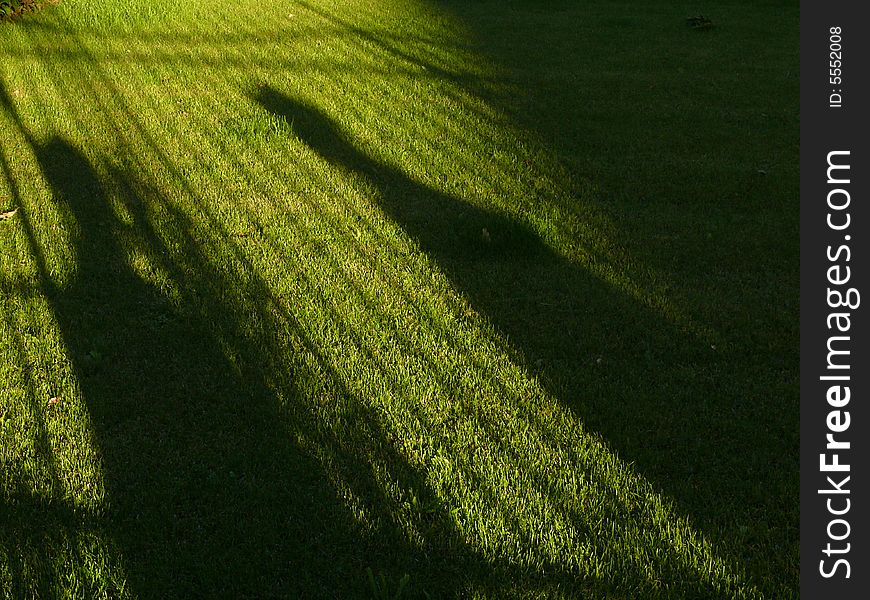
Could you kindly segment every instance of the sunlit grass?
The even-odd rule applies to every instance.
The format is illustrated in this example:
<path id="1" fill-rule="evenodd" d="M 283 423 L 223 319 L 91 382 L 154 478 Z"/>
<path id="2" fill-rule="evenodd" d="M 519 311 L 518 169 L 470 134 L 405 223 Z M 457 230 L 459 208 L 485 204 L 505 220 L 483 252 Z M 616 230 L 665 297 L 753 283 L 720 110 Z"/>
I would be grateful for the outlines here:
<path id="1" fill-rule="evenodd" d="M 393 587 L 408 573 L 408 597 L 781 598 L 797 596 L 797 8 L 720 5 L 709 33 L 685 27 L 685 7 L 591 3 L 449 3 L 398 1 L 66 1 L 0 30 L 0 210 L 20 209 L 0 226 L 0 462 L 0 595 L 54 597 L 367 597 L 368 568 Z M 760 36 L 758 23 L 775 17 L 783 28 Z M 765 58 L 747 66 L 747 51 Z"/>

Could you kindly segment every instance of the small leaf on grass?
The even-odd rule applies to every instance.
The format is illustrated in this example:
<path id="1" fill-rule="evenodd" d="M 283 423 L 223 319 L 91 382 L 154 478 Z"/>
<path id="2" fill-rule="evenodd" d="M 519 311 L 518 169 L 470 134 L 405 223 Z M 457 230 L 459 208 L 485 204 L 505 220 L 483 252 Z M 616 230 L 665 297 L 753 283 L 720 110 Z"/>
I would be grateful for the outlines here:
<path id="1" fill-rule="evenodd" d="M 48 406 L 54 406 L 58 404 L 60 402 L 61 398 L 60 396 L 56 396 L 51 398 L 48 400 Z"/>
<path id="2" fill-rule="evenodd" d="M 0 221 L 10 219 L 17 213 L 18 209 L 17 207 L 8 211 L 0 213 Z"/>

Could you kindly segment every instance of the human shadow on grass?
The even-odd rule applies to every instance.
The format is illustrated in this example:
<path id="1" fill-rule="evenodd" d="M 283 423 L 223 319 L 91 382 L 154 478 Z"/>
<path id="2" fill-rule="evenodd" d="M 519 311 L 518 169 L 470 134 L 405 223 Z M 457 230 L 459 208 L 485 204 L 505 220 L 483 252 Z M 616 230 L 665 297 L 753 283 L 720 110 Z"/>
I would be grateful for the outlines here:
<path id="1" fill-rule="evenodd" d="M 75 220 L 76 280 L 52 296 L 53 309 L 94 428 L 110 502 L 107 527 L 122 550 L 133 589 L 145 596 L 257 596 L 267 589 L 279 594 L 316 590 L 354 562 L 342 555 L 356 552 L 352 525 L 314 459 L 294 445 L 287 423 L 279 415 L 276 396 L 255 363 L 243 324 L 234 315 L 249 313 L 264 291 L 255 287 L 241 292 L 240 285 L 212 267 L 193 242 L 182 239 L 186 264 L 175 264 L 143 213 L 145 199 L 129 192 L 124 197 L 145 250 L 181 289 L 180 301 L 171 302 L 163 292 L 131 269 L 126 251 L 117 240 L 119 226 L 100 178 L 80 152 L 63 139 L 36 146 L 36 156 L 56 198 Z M 234 300 L 222 306 L 206 296 L 221 294 Z M 190 226 L 177 220 L 174 224 L 183 236 Z M 292 402 L 293 389 L 283 389 Z"/>
<path id="2" fill-rule="evenodd" d="M 531 365 L 549 365 L 550 389 L 609 444 L 680 505 L 703 532 L 735 549 L 734 558 L 746 564 L 756 580 L 794 587 L 797 576 L 797 360 L 796 213 L 785 210 L 773 217 L 769 200 L 792 198 L 796 180 L 782 164 L 775 179 L 751 167 L 751 161 L 770 160 L 758 133 L 737 145 L 729 100 L 717 98 L 709 105 L 695 98 L 707 125 L 693 129 L 668 96 L 646 88 L 649 77 L 628 78 L 616 86 L 620 93 L 633 93 L 650 103 L 638 108 L 608 101 L 614 90 L 607 78 L 586 74 L 611 71 L 599 65 L 607 44 L 621 35 L 619 22 L 602 22 L 593 37 L 568 26 L 544 27 L 554 52 L 542 52 L 540 33 L 545 22 L 535 17 L 506 36 L 497 16 L 466 4 L 446 3 L 446 10 L 472 32 L 475 55 L 485 55 L 512 75 L 496 79 L 467 68 L 460 62 L 434 58 L 421 50 L 314 5 L 302 3 L 339 29 L 351 33 L 401 62 L 408 61 L 424 68 L 422 80 L 439 79 L 446 94 L 456 89 L 480 99 L 524 134 L 547 142 L 547 150 L 571 176 L 564 183 L 567 199 L 554 198 L 555 206 L 577 216 L 590 230 L 605 221 L 609 240 L 629 259 L 614 267 L 620 279 L 654 303 L 662 298 L 682 323 L 674 328 L 663 312 L 641 310 L 620 298 L 583 289 L 585 320 L 595 324 L 583 343 L 572 339 L 569 308 L 558 289 L 539 297 L 550 306 L 488 297 L 502 293 L 484 265 L 478 275 L 462 279 L 460 286 L 480 308 L 484 297 L 496 311 L 483 310 L 495 322 L 517 322 L 503 329 Z M 577 62 L 577 76 L 549 82 L 570 51 L 589 60 Z M 590 200 L 569 189 L 570 180 L 594 179 L 597 197 Z M 665 165 L 657 158 L 671 155 L 672 146 L 684 149 L 685 161 Z M 750 165 L 735 175 L 727 166 L 737 156 Z M 693 79 L 690 98 L 712 79 L 702 76 Z M 626 148 L 624 136 L 612 135 L 610 129 L 637 132 Z M 599 267 L 612 261 L 584 247 Z M 757 89 L 765 89 L 758 74 L 746 79 Z M 754 116 L 760 127 L 769 128 L 777 121 Z M 658 85 L 682 78 L 673 69 Z M 441 265 L 455 274 L 469 265 Z M 729 145 L 712 144 L 717 135 L 729 138 Z M 657 44 L 650 44 L 650 57 L 663 51 Z M 772 559 L 770 547 L 788 548 Z M 422 241 L 411 220 L 407 231 Z M 552 360 L 560 351 L 574 359 Z M 719 157 L 699 160 L 699 152 Z M 757 532 L 767 541 L 759 544 L 754 538 Z M 474 110 L 472 103 L 463 102 L 463 110 Z"/>
<path id="3" fill-rule="evenodd" d="M 682 369 L 690 368 L 695 355 L 707 350 L 660 316 L 556 253 L 526 224 L 499 213 L 474 206 L 426 186 L 392 166 L 364 154 L 347 139 L 337 124 L 319 109 L 269 87 L 260 87 L 252 96 L 266 111 L 285 120 L 296 136 L 325 161 L 374 187 L 374 197 L 384 211 L 435 261 L 460 293 L 506 337 L 517 361 L 532 372 L 538 372 L 554 394 L 579 414 L 594 432 L 598 424 L 593 414 L 587 418 L 582 409 L 591 398 L 624 404 L 612 407 L 609 417 L 622 414 L 629 424 L 637 407 L 625 400 L 649 393 L 650 380 L 674 366 L 667 361 L 676 358 Z M 664 418 L 673 434 L 663 452 L 678 454 L 696 446 L 697 431 L 679 429 L 688 419 L 685 413 L 655 415 L 652 420 Z M 703 596 L 713 592 L 703 590 L 698 573 L 688 570 L 661 579 Z M 668 409 L 673 400 L 660 398 L 660 408 L 645 407 L 660 413 Z M 644 575 L 624 573 L 625 578 L 642 587 Z M 684 456 L 678 468 L 687 468 L 687 477 L 694 462 Z M 655 437 L 652 431 L 634 430 L 626 435 Z M 567 379 L 576 396 L 566 397 L 563 390 L 570 388 L 559 378 Z M 679 376 L 673 376 L 665 383 L 679 389 Z M 440 369 L 433 361 L 433 372 Z"/>
<path id="4" fill-rule="evenodd" d="M 40 268 L 40 284 L 51 306 L 93 428 L 108 497 L 104 515 L 83 514 L 60 499 L 46 501 L 23 494 L 0 501 L 0 513 L 12 517 L 25 514 L 30 534 L 20 536 L 11 554 L 30 564 L 31 570 L 14 574 L 13 587 L 24 595 L 35 589 L 51 597 L 65 578 L 57 573 L 53 555 L 87 533 L 106 534 L 121 552 L 128 586 L 139 597 L 332 597 L 337 589 L 362 596 L 370 553 L 352 515 L 345 508 L 321 463 L 299 445 L 296 438 L 319 427 L 301 402 L 295 386 L 317 380 L 328 389 L 331 378 L 327 367 L 314 373 L 279 351 L 274 339 L 279 325 L 266 309 L 271 297 L 257 277 L 236 277 L 214 266 L 192 235 L 194 226 L 132 172 L 116 171 L 101 175 L 77 147 L 57 136 L 44 143 L 31 136 L 2 87 L 2 101 L 29 142 L 71 234 L 76 270 L 71 282 L 57 286 L 46 269 L 28 219 L 23 222 Z M 130 256 L 141 251 L 176 291 L 175 297 L 131 268 Z M 153 228 L 149 209 L 162 210 L 161 232 L 172 237 L 167 241 Z M 112 583 L 96 581 L 89 585 L 117 595 Z M 342 453 L 337 441 L 321 451 L 326 454 Z M 113 210 L 125 212 L 132 220 L 124 225 Z M 122 206 L 111 204 L 110 189 L 115 192 Z M 44 562 L 38 574 L 32 565 Z"/>

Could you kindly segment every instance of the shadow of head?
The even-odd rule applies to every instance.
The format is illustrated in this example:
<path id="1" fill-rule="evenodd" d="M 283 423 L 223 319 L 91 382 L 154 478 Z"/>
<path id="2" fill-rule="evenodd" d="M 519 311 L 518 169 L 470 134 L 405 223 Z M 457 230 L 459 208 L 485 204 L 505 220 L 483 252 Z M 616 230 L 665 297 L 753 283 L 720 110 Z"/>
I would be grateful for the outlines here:
<path id="1" fill-rule="evenodd" d="M 497 212 L 472 205 L 419 182 L 394 166 L 386 164 L 356 148 L 336 123 L 319 108 L 293 98 L 268 86 L 257 88 L 252 98 L 265 110 L 289 124 L 294 135 L 327 162 L 350 170 L 376 186 L 379 191 L 378 201 L 382 208 L 420 244 L 423 250 L 438 258 L 503 258 L 511 256 L 538 256 L 549 252 L 529 226 Z"/>
<path id="2" fill-rule="evenodd" d="M 34 148 L 38 162 L 57 202 L 67 207 L 84 230 L 94 229 L 107 224 L 112 216 L 100 178 L 89 161 L 80 151 L 67 141 L 59 137 L 54 137 L 46 143 L 36 144 Z"/>
<path id="3" fill-rule="evenodd" d="M 0 105 L 13 119 L 17 128 L 23 135 L 34 151 L 43 173 L 56 199 L 67 204 L 77 217 L 83 216 L 104 217 L 108 216 L 108 210 L 98 175 L 83 154 L 69 142 L 55 135 L 46 144 L 36 140 L 22 119 L 4 82 L 0 79 Z"/>
<path id="4" fill-rule="evenodd" d="M 318 108 L 280 92 L 269 86 L 258 87 L 252 95 L 254 101 L 271 114 L 282 119 L 289 124 L 294 135 L 315 152 L 330 163 L 350 164 L 358 167 L 366 162 L 363 156 L 355 150 L 332 119 Z"/>

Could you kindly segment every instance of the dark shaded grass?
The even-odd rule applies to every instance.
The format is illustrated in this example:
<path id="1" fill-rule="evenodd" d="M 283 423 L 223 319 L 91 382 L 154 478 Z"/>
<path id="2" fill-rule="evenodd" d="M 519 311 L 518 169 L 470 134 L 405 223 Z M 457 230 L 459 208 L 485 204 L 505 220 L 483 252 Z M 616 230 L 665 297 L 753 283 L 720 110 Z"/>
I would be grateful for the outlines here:
<path id="1" fill-rule="evenodd" d="M 642 376 L 632 379 L 629 368 L 613 370 L 601 383 L 575 381 L 576 390 L 600 389 L 602 394 L 577 394 L 579 415 L 681 503 L 709 532 L 739 539 L 739 530 L 763 531 L 778 549 L 796 548 L 798 440 L 798 10 L 795 2 L 779 1 L 764 3 L 725 2 L 709 6 L 674 3 L 633 4 L 605 2 L 577 6 L 567 2 L 516 2 L 498 14 L 471 4 L 446 3 L 474 32 L 482 50 L 507 69 L 510 86 L 480 90 L 482 94 L 548 143 L 574 178 L 593 180 L 599 195 L 594 205 L 613 223 L 618 245 L 636 262 L 666 280 L 670 296 L 696 321 L 716 332 L 708 339 L 716 351 L 687 355 L 660 353 L 661 361 L 638 368 Z M 749 544 L 745 559 L 763 578 L 796 577 L 797 560 L 771 566 L 763 545 Z M 628 375 L 638 393 L 622 395 L 627 410 L 616 409 L 607 389 Z M 686 26 L 685 17 L 698 14 L 709 16 L 716 27 L 701 33 Z"/>
<path id="2" fill-rule="evenodd" d="M 460 6 L 455 11 L 480 34 L 482 48 L 516 73 L 516 95 L 493 99 L 520 122 L 549 142 L 573 176 L 595 181 L 601 198 L 597 205 L 619 230 L 618 243 L 634 261 L 660 273 L 670 282 L 669 295 L 716 333 L 705 340 L 683 340 L 646 318 L 634 329 L 628 313 L 610 311 L 606 303 L 588 302 L 584 318 L 606 324 L 619 314 L 619 325 L 602 326 L 603 367 L 593 376 L 576 361 L 560 362 L 553 389 L 594 430 L 674 499 L 712 539 L 730 549 L 759 585 L 771 590 L 781 585 L 796 589 L 798 578 L 798 113 L 797 12 L 792 3 L 782 3 L 786 11 L 753 5 L 707 7 L 716 27 L 710 32 L 691 32 L 681 20 L 697 8 L 657 5 L 632 10 L 615 22 L 608 6 L 561 22 L 547 14 L 536 20 L 530 11 L 502 21 Z M 572 330 L 570 319 L 554 314 L 550 340 L 570 343 L 564 333 Z M 538 43 L 544 29 L 547 44 Z"/>

